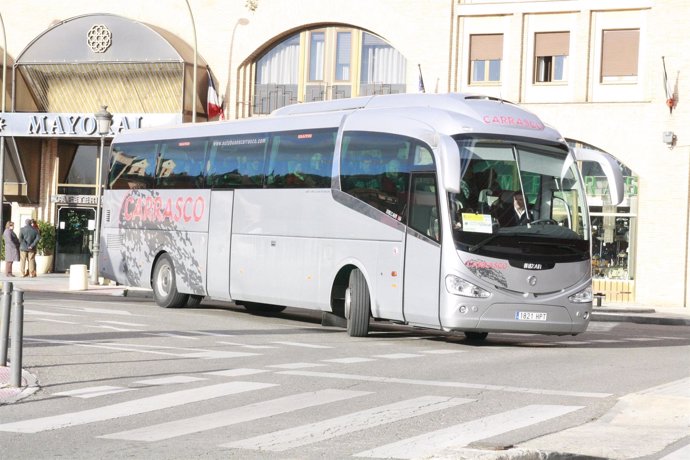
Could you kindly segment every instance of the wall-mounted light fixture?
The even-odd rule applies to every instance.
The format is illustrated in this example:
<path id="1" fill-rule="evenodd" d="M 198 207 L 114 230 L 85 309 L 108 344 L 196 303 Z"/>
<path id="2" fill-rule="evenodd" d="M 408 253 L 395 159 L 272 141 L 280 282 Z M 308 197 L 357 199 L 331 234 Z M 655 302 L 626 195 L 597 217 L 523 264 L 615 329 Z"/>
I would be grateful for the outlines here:
<path id="1" fill-rule="evenodd" d="M 672 149 L 676 144 L 677 140 L 677 137 L 675 133 L 671 131 L 665 131 L 667 132 L 663 132 L 663 138 L 662 136 L 663 141 L 668 147 Z"/>

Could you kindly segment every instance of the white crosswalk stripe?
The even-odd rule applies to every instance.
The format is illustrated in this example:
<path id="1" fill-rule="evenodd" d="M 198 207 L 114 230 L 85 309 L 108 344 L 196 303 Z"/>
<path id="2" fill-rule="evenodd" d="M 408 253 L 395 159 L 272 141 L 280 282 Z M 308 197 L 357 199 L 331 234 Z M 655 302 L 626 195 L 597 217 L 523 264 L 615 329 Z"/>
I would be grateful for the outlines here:
<path id="1" fill-rule="evenodd" d="M 237 448 L 267 451 L 282 451 L 310 444 L 346 434 L 445 409 L 474 401 L 470 399 L 433 396 L 423 396 L 338 417 L 315 423 L 304 425 L 221 445 L 221 447 Z"/>
<path id="2" fill-rule="evenodd" d="M 462 448 L 473 442 L 485 439 L 551 419 L 578 410 L 583 406 L 542 405 L 530 405 L 521 408 L 489 416 L 410 438 L 356 454 L 357 457 L 410 459 L 417 458 L 426 458 L 449 448 Z"/>
<path id="3" fill-rule="evenodd" d="M 246 422 L 285 413 L 370 394 L 370 392 L 343 390 L 328 389 L 298 394 L 203 415 L 117 433 L 101 436 L 101 438 L 130 440 L 137 441 L 157 441 Z"/>
<path id="4" fill-rule="evenodd" d="M 28 433 L 34 433 L 102 421 L 129 416 L 211 399 L 234 394 L 276 386 L 276 384 L 271 384 L 251 382 L 231 382 L 226 383 L 179 391 L 133 400 L 127 402 L 76 412 L 44 417 L 16 422 L 0 424 L 0 431 Z"/>

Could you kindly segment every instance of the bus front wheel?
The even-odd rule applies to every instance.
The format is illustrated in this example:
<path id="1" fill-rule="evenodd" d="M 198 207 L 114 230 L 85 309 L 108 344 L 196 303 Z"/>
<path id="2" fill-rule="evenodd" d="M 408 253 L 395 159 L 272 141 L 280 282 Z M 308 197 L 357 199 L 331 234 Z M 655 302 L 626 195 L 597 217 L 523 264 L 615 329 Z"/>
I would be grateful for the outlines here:
<path id="1" fill-rule="evenodd" d="M 364 337 L 368 335 L 370 314 L 370 296 L 366 281 L 362 272 L 358 269 L 354 269 L 350 274 L 348 287 L 345 294 L 345 314 L 347 321 L 347 330 L 349 335 L 353 337 Z"/>
<path id="2" fill-rule="evenodd" d="M 487 338 L 488 334 L 487 332 L 479 332 L 465 331 L 464 334 L 468 342 L 475 343 L 481 343 Z"/>
<path id="3" fill-rule="evenodd" d="M 188 295 L 180 293 L 177 289 L 176 285 L 175 272 L 171 258 L 167 254 L 163 254 L 159 259 L 155 266 L 152 285 L 153 289 L 154 299 L 159 306 L 166 308 L 173 308 L 185 306 L 188 299 Z"/>

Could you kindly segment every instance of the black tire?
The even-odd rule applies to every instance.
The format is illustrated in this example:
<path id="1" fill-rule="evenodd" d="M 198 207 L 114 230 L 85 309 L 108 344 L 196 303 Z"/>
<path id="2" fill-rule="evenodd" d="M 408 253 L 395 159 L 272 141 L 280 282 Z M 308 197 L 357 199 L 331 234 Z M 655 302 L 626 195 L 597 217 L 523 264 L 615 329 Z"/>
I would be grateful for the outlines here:
<path id="1" fill-rule="evenodd" d="M 350 273 L 349 282 L 349 286 L 346 292 L 345 309 L 347 324 L 347 329 L 349 336 L 356 337 L 363 337 L 368 336 L 370 315 L 370 296 L 366 281 L 362 273 L 359 269 L 355 269 Z"/>
<path id="2" fill-rule="evenodd" d="M 285 310 L 285 306 L 272 305 L 252 302 L 241 302 L 241 305 L 248 311 L 253 314 L 258 314 L 263 315 L 279 313 Z"/>
<path id="3" fill-rule="evenodd" d="M 167 254 L 163 254 L 158 260 L 155 267 L 152 282 L 154 299 L 159 306 L 166 308 L 176 308 L 185 306 L 189 295 L 180 293 L 176 287 L 176 282 L 174 266 L 171 259 Z"/>
<path id="4" fill-rule="evenodd" d="M 468 342 L 476 343 L 480 343 L 484 341 L 487 337 L 488 336 L 488 332 L 475 332 L 465 331 L 464 334 Z"/>
<path id="5" fill-rule="evenodd" d="M 200 295 L 196 295 L 190 294 L 186 303 L 186 307 L 193 307 L 191 308 L 198 307 L 201 303 L 201 302 L 204 298 L 204 296 Z"/>

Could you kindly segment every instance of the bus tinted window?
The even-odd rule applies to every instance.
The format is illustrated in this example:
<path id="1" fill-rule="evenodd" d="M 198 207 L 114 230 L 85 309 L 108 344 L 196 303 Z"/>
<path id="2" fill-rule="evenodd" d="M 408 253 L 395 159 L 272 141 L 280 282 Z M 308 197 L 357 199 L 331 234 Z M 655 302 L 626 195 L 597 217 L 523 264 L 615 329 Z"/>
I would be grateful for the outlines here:
<path id="1" fill-rule="evenodd" d="M 162 142 L 159 154 L 156 175 L 156 189 L 181 189 L 200 188 L 204 186 L 203 180 L 204 174 L 205 154 L 207 142 L 205 139 L 179 139 Z"/>
<path id="2" fill-rule="evenodd" d="M 213 188 L 257 188 L 262 187 L 266 145 L 268 137 L 263 134 L 252 134 L 215 138 L 211 141 L 208 165 L 207 186 Z"/>
<path id="3" fill-rule="evenodd" d="M 428 149 L 414 143 L 410 139 L 397 135 L 368 132 L 349 132 L 344 135 L 341 170 L 341 186 L 343 191 L 356 197 L 400 221 L 407 221 L 404 212 L 408 200 L 409 178 L 410 168 L 421 167 L 425 170 L 433 169 L 433 161 L 429 162 L 432 158 Z"/>
<path id="4" fill-rule="evenodd" d="M 272 135 L 270 160 L 266 185 L 270 188 L 331 188 L 331 172 L 337 129 L 312 130 L 311 131 L 279 133 Z"/>
<path id="5" fill-rule="evenodd" d="M 153 188 L 154 182 L 154 172 L 156 163 L 157 151 L 157 144 L 154 142 L 142 142 L 140 143 L 126 143 L 113 145 L 108 185 L 112 189 L 136 189 Z"/>

